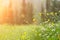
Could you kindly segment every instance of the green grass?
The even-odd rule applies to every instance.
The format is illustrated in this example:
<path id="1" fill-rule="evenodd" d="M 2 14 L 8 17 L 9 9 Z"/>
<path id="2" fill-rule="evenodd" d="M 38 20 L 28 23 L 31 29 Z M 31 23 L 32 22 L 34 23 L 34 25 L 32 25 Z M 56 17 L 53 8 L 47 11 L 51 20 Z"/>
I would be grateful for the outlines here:
<path id="1" fill-rule="evenodd" d="M 11 25 L 0 25 L 0 40 L 59 40 L 59 36 L 57 35 L 60 35 L 60 23 L 56 23 L 58 24 L 47 24 L 35 25 L 13 25 L 15 26 Z"/>

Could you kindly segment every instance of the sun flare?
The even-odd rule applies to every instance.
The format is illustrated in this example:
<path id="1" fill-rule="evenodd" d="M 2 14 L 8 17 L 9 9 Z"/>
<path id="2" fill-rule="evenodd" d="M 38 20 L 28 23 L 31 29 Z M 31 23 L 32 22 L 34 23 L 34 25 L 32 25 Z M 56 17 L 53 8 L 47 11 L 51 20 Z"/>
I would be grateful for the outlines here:
<path id="1" fill-rule="evenodd" d="M 9 4 L 9 0 L 2 0 L 1 5 L 4 6 L 8 6 Z"/>
<path id="2" fill-rule="evenodd" d="M 4 9 L 8 8 L 8 7 L 10 3 L 10 1 L 8 0 L 0 0 L 0 14 L 3 14 L 4 10 Z"/>

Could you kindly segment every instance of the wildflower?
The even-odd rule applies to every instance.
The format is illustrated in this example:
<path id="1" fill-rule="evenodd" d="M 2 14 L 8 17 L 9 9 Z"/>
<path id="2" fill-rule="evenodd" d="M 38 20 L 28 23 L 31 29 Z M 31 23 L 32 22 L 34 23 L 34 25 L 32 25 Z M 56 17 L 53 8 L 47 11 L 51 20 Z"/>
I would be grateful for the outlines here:
<path id="1" fill-rule="evenodd" d="M 54 22 L 52 22 L 52 27 L 54 24 Z"/>
<path id="2" fill-rule="evenodd" d="M 34 17 L 33 21 L 35 24 L 37 22 L 35 18 Z"/>
<path id="3" fill-rule="evenodd" d="M 48 15 L 49 15 L 49 13 L 45 14 Z"/>
<path id="4" fill-rule="evenodd" d="M 52 29 L 52 31 L 55 31 L 55 29 Z"/>
<path id="5" fill-rule="evenodd" d="M 54 15 L 54 13 L 52 12 L 49 14 Z"/>
<path id="6" fill-rule="evenodd" d="M 21 39 L 25 39 L 25 37 L 27 36 L 23 35 L 22 34 Z"/>
<path id="7" fill-rule="evenodd" d="M 60 13 L 60 10 L 59 11 Z"/>
<path id="8" fill-rule="evenodd" d="M 40 17 L 42 14 L 43 13 L 39 13 Z"/>
<path id="9" fill-rule="evenodd" d="M 46 37 L 49 38 L 49 36 Z"/>
<path id="10" fill-rule="evenodd" d="M 41 34 L 40 32 L 39 36 L 43 35 Z"/>
<path id="11" fill-rule="evenodd" d="M 43 27 L 40 29 L 43 31 L 47 30 Z"/>
<path id="12" fill-rule="evenodd" d="M 25 32 L 21 35 L 21 39 L 25 39 L 26 37 L 27 32 Z"/>
<path id="13" fill-rule="evenodd" d="M 35 17 L 33 20 L 34 21 L 36 21 Z"/>
<path id="14" fill-rule="evenodd" d="M 57 15 L 57 13 L 54 14 Z"/>
<path id="15" fill-rule="evenodd" d="M 28 34 L 26 33 L 28 32 L 24 32 L 24 35 Z"/>
<path id="16" fill-rule="evenodd" d="M 50 20 L 51 19 L 48 19 L 48 23 Z"/>

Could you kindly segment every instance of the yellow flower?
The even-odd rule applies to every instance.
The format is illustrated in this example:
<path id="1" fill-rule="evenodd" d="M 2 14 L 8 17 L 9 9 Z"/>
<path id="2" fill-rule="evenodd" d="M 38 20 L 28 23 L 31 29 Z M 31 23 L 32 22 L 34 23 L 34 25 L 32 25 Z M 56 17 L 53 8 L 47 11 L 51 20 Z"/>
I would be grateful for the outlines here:
<path id="1" fill-rule="evenodd" d="M 36 24 L 37 22 L 37 21 L 34 17 L 33 19 L 33 23 Z"/>
<path id="2" fill-rule="evenodd" d="M 54 24 L 54 22 L 52 22 L 52 27 Z"/>
<path id="3" fill-rule="evenodd" d="M 35 20 L 37 19 L 33 18 L 33 22 L 37 21 Z"/>
<path id="4" fill-rule="evenodd" d="M 21 34 L 21 39 L 25 39 L 27 32 L 23 32 L 22 36 Z"/>
<path id="5" fill-rule="evenodd" d="M 54 14 L 57 15 L 57 13 Z"/>
<path id="6" fill-rule="evenodd" d="M 42 14 L 43 13 L 39 13 L 40 17 Z"/>
<path id="7" fill-rule="evenodd" d="M 60 13 L 60 10 L 59 11 Z"/>
<path id="8" fill-rule="evenodd" d="M 28 32 L 24 32 L 24 35 L 28 34 L 26 33 Z"/>
<path id="9" fill-rule="evenodd" d="M 49 13 L 45 14 L 48 15 L 49 15 Z"/>
<path id="10" fill-rule="evenodd" d="M 25 37 L 27 36 L 23 35 L 22 34 L 21 39 L 25 39 Z"/>
<path id="11" fill-rule="evenodd" d="M 48 19 L 48 23 L 50 20 L 51 19 Z"/>
<path id="12" fill-rule="evenodd" d="M 54 15 L 54 13 L 52 12 L 49 14 Z"/>

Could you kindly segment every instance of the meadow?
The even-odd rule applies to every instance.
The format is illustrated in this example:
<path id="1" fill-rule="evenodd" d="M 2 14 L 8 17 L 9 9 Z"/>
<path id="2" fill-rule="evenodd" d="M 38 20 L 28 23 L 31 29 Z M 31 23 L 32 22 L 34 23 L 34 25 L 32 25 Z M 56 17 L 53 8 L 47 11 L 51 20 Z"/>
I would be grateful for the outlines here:
<path id="1" fill-rule="evenodd" d="M 48 24 L 33 25 L 10 25 L 4 24 L 6 25 L 0 25 L 0 40 L 60 40 L 60 23 L 50 23 Z"/>

